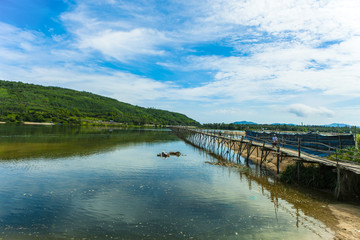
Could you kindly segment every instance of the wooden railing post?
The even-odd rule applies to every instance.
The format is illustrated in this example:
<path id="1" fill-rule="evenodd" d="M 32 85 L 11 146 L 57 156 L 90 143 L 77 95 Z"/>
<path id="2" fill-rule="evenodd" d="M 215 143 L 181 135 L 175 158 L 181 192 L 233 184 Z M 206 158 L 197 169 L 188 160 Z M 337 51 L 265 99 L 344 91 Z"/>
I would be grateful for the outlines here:
<path id="1" fill-rule="evenodd" d="M 277 157 L 277 174 L 279 174 L 279 170 L 280 158 L 280 147 L 278 144 L 277 149 L 277 153 L 276 151 Z"/>
<path id="2" fill-rule="evenodd" d="M 339 135 L 339 148 L 342 149 L 341 139 L 341 135 Z"/>
<path id="3" fill-rule="evenodd" d="M 336 150 L 336 157 L 337 167 L 339 163 L 338 158 L 338 154 Z"/>
<path id="4" fill-rule="evenodd" d="M 300 159 L 301 155 L 301 140 L 302 139 L 298 138 L 298 156 Z"/>
<path id="5" fill-rule="evenodd" d="M 357 149 L 359 148 L 357 140 L 357 128 L 355 124 L 354 134 L 355 146 L 356 150 Z"/>

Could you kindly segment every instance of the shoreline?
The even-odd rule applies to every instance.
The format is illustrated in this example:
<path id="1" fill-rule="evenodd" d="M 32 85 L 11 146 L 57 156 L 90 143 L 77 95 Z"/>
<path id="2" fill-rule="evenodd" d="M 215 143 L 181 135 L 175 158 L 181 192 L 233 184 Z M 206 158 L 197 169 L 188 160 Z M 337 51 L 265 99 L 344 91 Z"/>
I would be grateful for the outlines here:
<path id="1" fill-rule="evenodd" d="M 145 125 L 126 124 L 122 123 L 110 122 L 99 122 L 96 121 L 92 122 L 83 122 L 87 124 L 66 124 L 47 122 L 20 122 L 14 123 L 4 122 L 0 122 L 0 124 L 19 125 L 32 125 L 53 126 L 58 125 L 67 126 L 90 127 L 104 127 L 129 128 L 133 127 L 146 128 L 167 128 L 167 125 L 143 124 Z"/>

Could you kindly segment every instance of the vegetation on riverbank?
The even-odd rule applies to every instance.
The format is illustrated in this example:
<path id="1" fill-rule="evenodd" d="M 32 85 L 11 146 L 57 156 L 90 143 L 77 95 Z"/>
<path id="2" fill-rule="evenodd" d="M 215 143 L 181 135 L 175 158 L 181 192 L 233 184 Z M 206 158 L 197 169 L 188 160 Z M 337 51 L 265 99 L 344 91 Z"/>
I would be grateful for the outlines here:
<path id="1" fill-rule="evenodd" d="M 56 87 L 46 87 L 38 85 L 7 81 L 0 80 L 0 121 L 11 123 L 23 122 L 27 121 L 32 122 L 50 122 L 75 125 L 86 124 L 102 124 L 102 122 L 119 123 L 127 125 L 144 125 L 148 124 L 159 125 L 200 125 L 197 121 L 189 118 L 183 114 L 151 108 L 145 108 L 117 101 L 117 100 L 86 92 L 81 92 L 73 90 Z"/>
<path id="2" fill-rule="evenodd" d="M 339 149 L 336 154 L 331 155 L 329 158 L 335 161 L 338 159 L 344 161 L 350 161 L 360 163 L 360 150 L 355 148 L 356 147 L 352 147 L 352 148 L 343 149 Z"/>
<path id="3" fill-rule="evenodd" d="M 315 188 L 322 189 L 333 190 L 336 185 L 336 173 L 330 168 L 322 165 L 310 164 L 306 166 L 300 163 L 299 167 L 295 164 L 290 165 L 286 168 L 284 172 L 281 173 L 280 180 L 285 183 L 292 184 L 298 184 L 303 186 L 307 186 Z"/>
<path id="4" fill-rule="evenodd" d="M 282 172 L 280 176 L 280 180 L 284 183 L 306 187 L 312 188 L 318 190 L 336 194 L 337 182 L 337 174 L 336 169 L 329 167 L 321 165 L 315 164 L 302 164 L 300 163 L 299 167 L 295 164 L 290 165 Z M 340 173 L 341 179 L 339 183 L 341 193 L 339 199 L 342 200 L 349 200 L 352 202 L 360 203 L 360 175 L 353 172 L 342 169 Z"/>
<path id="5" fill-rule="evenodd" d="M 359 135 L 357 135 L 355 139 L 356 143 L 355 146 L 349 147 L 342 149 L 337 149 L 336 152 L 327 157 L 329 158 L 328 159 L 335 161 L 339 161 L 337 160 L 344 161 L 348 161 L 358 163 L 360 163 L 360 149 L 358 148 L 360 141 Z"/>

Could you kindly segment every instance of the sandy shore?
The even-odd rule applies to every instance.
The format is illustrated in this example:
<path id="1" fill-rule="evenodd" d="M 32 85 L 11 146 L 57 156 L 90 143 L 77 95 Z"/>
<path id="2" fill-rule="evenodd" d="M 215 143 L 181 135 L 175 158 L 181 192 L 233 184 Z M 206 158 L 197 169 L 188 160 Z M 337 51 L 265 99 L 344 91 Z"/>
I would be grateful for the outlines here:
<path id="1" fill-rule="evenodd" d="M 53 123 L 47 123 L 33 122 L 24 122 L 25 125 L 43 125 L 50 126 L 55 124 Z"/>
<path id="2" fill-rule="evenodd" d="M 360 239 L 360 206 L 342 203 L 337 203 L 333 204 L 329 204 L 328 206 L 337 221 L 337 226 L 331 226 L 335 232 L 335 239 L 358 240 Z"/>
<path id="3" fill-rule="evenodd" d="M 45 123 L 39 122 L 25 122 L 22 124 L 29 125 L 48 125 L 46 126 L 56 125 L 53 123 L 47 123 L 43 122 Z M 0 124 L 6 124 L 6 122 L 0 122 Z"/>
<path id="4" fill-rule="evenodd" d="M 329 219 L 329 221 L 325 223 L 335 232 L 335 240 L 360 240 L 360 205 L 353 204 L 333 201 L 335 202 L 327 205 L 328 208 L 331 214 L 334 219 Z M 266 161 L 263 165 L 277 176 L 276 172 L 277 168 L 277 157 L 275 152 L 269 154 Z M 295 164 L 295 161 L 293 161 L 293 157 L 284 157 L 280 163 L 279 168 L 280 174 L 290 165 Z M 250 160 L 260 165 L 261 155 L 261 151 L 257 152 L 256 149 L 250 156 Z"/>

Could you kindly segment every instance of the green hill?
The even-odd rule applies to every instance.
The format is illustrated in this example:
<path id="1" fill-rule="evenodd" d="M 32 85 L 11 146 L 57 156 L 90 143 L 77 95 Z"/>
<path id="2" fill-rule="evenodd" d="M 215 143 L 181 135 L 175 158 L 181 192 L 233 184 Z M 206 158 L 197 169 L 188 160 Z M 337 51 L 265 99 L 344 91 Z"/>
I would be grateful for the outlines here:
<path id="1" fill-rule="evenodd" d="M 135 106 L 95 94 L 56 87 L 46 87 L 38 85 L 7 81 L 0 80 L 0 121 L 13 122 L 21 122 L 25 121 L 38 122 L 57 122 L 73 124 L 78 124 L 82 121 L 111 121 L 130 124 L 140 124 L 185 125 L 198 125 L 199 123 L 183 114 L 150 108 L 146 108 Z"/>

